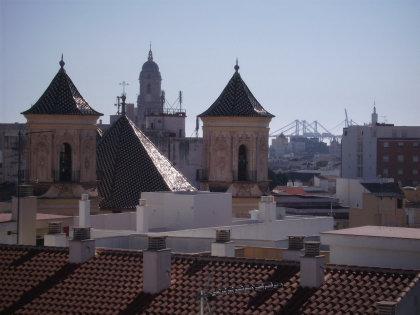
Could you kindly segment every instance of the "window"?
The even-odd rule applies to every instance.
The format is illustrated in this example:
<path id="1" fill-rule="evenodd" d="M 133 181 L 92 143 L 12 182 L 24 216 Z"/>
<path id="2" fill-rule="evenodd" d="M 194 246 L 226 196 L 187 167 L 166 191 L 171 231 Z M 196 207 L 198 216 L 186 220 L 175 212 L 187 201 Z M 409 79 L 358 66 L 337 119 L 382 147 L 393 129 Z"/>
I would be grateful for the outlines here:
<path id="1" fill-rule="evenodd" d="M 413 162 L 419 162 L 419 156 L 415 155 L 414 157 L 413 155 Z"/>
<path id="2" fill-rule="evenodd" d="M 413 147 L 419 147 L 419 142 L 414 142 L 413 145 Z"/>
<path id="3" fill-rule="evenodd" d="M 247 179 L 247 149 L 245 145 L 241 145 L 239 146 L 238 155 L 238 181 L 247 181 L 248 177 Z"/>
<path id="4" fill-rule="evenodd" d="M 403 207 L 403 200 L 400 198 L 398 198 L 397 201 L 397 208 L 400 209 Z"/>
<path id="5" fill-rule="evenodd" d="M 402 169 L 398 169 L 398 173 L 397 171 L 398 175 L 403 175 L 403 170 Z"/>
<path id="6" fill-rule="evenodd" d="M 389 162 L 389 156 L 388 155 L 384 155 L 383 158 L 383 162 Z"/>
<path id="7" fill-rule="evenodd" d="M 389 173 L 387 168 L 386 168 L 382 170 L 382 175 L 384 176 L 388 176 Z"/>
<path id="8" fill-rule="evenodd" d="M 404 145 L 404 143 L 402 142 L 398 142 L 398 147 L 403 147 Z"/>
<path id="9" fill-rule="evenodd" d="M 384 142 L 383 145 L 384 148 L 388 148 L 389 146 L 389 142 Z"/>
<path id="10" fill-rule="evenodd" d="M 151 85 L 149 82 L 147 85 L 146 92 L 147 94 L 151 94 Z"/>
<path id="11" fill-rule="evenodd" d="M 399 163 L 400 162 L 404 162 L 404 156 L 402 155 L 398 155 L 397 159 Z"/>
<path id="12" fill-rule="evenodd" d="M 417 169 L 413 169 L 412 174 L 414 175 L 418 175 L 418 170 Z"/>

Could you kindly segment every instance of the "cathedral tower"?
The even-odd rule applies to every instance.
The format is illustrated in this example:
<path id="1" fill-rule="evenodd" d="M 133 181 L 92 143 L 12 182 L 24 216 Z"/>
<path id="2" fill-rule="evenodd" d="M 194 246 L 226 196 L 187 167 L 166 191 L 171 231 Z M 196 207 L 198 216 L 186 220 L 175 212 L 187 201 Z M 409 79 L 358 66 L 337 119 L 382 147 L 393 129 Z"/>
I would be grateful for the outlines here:
<path id="1" fill-rule="evenodd" d="M 140 90 L 137 102 L 138 111 L 137 120 L 138 118 L 137 124 L 142 130 L 146 130 L 146 116 L 162 114 L 163 110 L 164 97 L 161 88 L 161 75 L 157 63 L 153 61 L 153 54 L 150 46 L 150 48 L 147 61 L 143 65 L 139 77 Z"/>

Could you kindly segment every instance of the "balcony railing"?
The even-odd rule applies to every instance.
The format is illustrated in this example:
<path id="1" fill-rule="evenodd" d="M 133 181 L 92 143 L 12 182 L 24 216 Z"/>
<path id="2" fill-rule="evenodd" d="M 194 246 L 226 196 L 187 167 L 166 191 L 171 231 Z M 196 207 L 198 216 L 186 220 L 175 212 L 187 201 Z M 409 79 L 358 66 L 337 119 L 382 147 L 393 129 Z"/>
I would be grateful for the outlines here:
<path id="1" fill-rule="evenodd" d="M 79 182 L 80 180 L 80 171 L 78 170 L 73 170 L 69 175 L 71 176 L 63 176 L 60 172 L 59 170 L 53 170 L 52 173 L 54 182 Z M 67 177 L 69 178 L 66 178 Z"/>
<path id="2" fill-rule="evenodd" d="M 243 178 L 239 179 L 239 175 L 238 171 L 234 171 L 233 174 L 233 181 L 256 181 L 257 179 L 257 171 L 247 171 L 245 175 L 246 175 L 245 178 Z"/>
<path id="3" fill-rule="evenodd" d="M 196 172 L 196 180 L 201 181 L 207 181 L 208 179 L 208 170 L 206 169 L 197 169 Z"/>
<path id="4" fill-rule="evenodd" d="M 243 179 L 239 180 L 238 173 L 237 171 L 234 171 L 232 174 L 233 181 L 257 181 L 257 171 L 249 171 L 246 173 L 246 177 Z M 209 173 L 207 169 L 198 169 L 196 172 L 196 180 L 201 181 L 208 181 L 209 179 Z"/>

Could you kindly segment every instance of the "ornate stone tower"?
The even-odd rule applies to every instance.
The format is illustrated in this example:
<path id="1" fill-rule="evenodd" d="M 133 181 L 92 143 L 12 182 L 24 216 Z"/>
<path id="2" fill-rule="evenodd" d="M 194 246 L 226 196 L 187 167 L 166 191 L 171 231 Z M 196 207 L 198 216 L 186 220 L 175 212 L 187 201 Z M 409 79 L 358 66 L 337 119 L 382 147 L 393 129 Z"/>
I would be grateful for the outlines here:
<path id="1" fill-rule="evenodd" d="M 146 130 L 146 116 L 150 115 L 159 114 L 163 112 L 164 95 L 161 89 L 161 75 L 157 63 L 153 61 L 153 56 L 152 51 L 150 46 L 148 59 L 143 65 L 140 74 L 139 78 L 140 90 L 138 97 L 137 103 L 138 111 L 137 120 L 138 118 L 137 124 L 142 130 Z"/>
<path id="2" fill-rule="evenodd" d="M 27 120 L 28 132 L 28 154 L 27 161 L 29 177 L 29 181 L 42 184 L 57 183 L 84 183 L 90 186 L 96 184 L 96 142 L 97 132 L 96 121 L 102 114 L 94 110 L 83 98 L 64 69 L 65 62 L 61 58 L 60 69 L 38 101 L 29 109 L 22 113 Z"/>
<path id="3" fill-rule="evenodd" d="M 235 196 L 244 197 L 259 196 L 268 190 L 268 149 L 269 123 L 274 116 L 265 110 L 256 99 L 240 76 L 238 64 L 235 64 L 235 72 L 225 88 L 217 99 L 206 111 L 199 115 L 203 123 L 204 153 L 204 169 L 202 170 L 201 179 L 202 186 L 213 191 L 229 191 Z"/>

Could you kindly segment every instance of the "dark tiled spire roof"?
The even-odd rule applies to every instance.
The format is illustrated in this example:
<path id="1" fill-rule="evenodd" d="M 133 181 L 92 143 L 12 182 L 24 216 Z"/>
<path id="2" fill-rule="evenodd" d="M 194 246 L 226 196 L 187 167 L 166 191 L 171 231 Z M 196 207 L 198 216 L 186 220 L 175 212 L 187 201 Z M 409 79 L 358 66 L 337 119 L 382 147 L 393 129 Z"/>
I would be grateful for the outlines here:
<path id="1" fill-rule="evenodd" d="M 64 61 L 60 60 L 60 68 L 48 87 L 36 103 L 30 108 L 21 114 L 40 114 L 63 115 L 89 115 L 100 116 L 103 114 L 94 110 L 81 95 L 64 69 Z"/>
<path id="2" fill-rule="evenodd" d="M 265 110 L 253 95 L 243 80 L 238 72 L 239 68 L 238 64 L 236 64 L 234 74 L 218 98 L 206 111 L 199 115 L 199 117 L 214 116 L 237 116 L 260 117 L 273 117 L 275 116 Z"/>
<path id="3" fill-rule="evenodd" d="M 97 148 L 99 184 L 100 208 L 127 209 L 133 209 L 138 203 L 141 192 L 158 191 L 189 191 L 196 190 L 179 171 L 175 169 L 168 159 L 162 155 L 149 139 L 138 129 L 130 119 L 125 116 L 121 116 L 105 133 L 99 142 Z"/>

